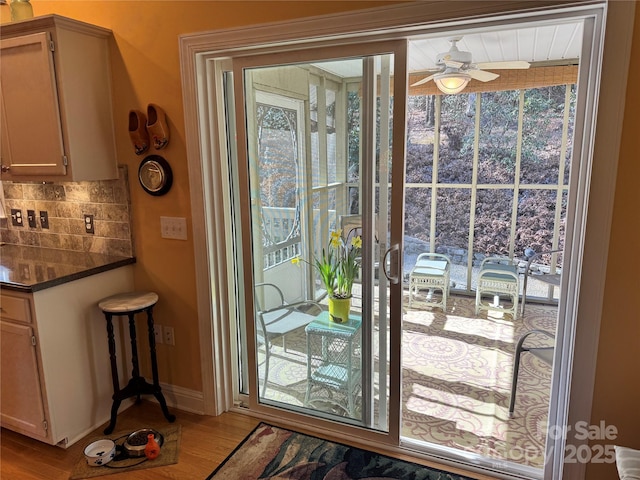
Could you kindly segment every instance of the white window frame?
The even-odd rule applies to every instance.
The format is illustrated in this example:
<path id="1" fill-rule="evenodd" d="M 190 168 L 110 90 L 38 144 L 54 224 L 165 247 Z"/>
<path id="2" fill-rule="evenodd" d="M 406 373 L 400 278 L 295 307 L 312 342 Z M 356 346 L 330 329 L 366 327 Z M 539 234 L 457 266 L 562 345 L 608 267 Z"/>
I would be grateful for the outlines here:
<path id="1" fill-rule="evenodd" d="M 477 173 L 480 162 L 479 157 L 480 121 L 483 105 L 481 91 L 477 94 L 474 103 L 474 141 L 471 165 L 473 176 L 470 182 L 450 183 L 440 181 L 438 171 L 442 158 L 440 154 L 440 142 L 442 114 L 441 105 L 443 96 L 437 95 L 435 100 L 434 150 L 432 155 L 433 169 L 431 180 L 417 183 L 405 183 L 405 190 L 416 189 L 430 189 L 430 198 L 429 251 L 436 252 L 436 242 L 438 195 L 440 190 L 458 189 L 470 192 L 470 219 L 467 230 L 466 274 L 461 286 L 451 291 L 473 294 L 477 279 L 473 272 L 474 254 L 484 252 L 477 252 L 474 247 L 476 221 L 475 216 L 478 191 L 490 191 L 505 190 L 513 192 L 512 207 L 510 213 L 510 228 L 508 242 L 508 257 L 513 258 L 518 256 L 515 250 L 518 214 L 518 201 L 520 193 L 526 190 L 555 192 L 553 234 L 550 249 L 557 250 L 560 238 L 562 202 L 569 189 L 569 182 L 564 180 L 565 174 L 565 159 L 569 137 L 568 133 L 569 119 L 569 96 L 574 83 L 555 86 L 564 88 L 565 94 L 562 133 L 558 166 L 558 178 L 556 182 L 545 184 L 521 182 L 520 173 L 522 159 L 519 147 L 516 156 L 513 182 L 495 183 L 478 183 Z M 546 87 L 528 87 L 519 90 L 517 145 L 521 145 L 524 133 L 522 122 L 524 114 L 524 101 L 527 91 Z M 559 289 L 550 285 L 544 297 L 538 297 L 538 301 L 557 302 Z M 531 302 L 535 297 L 530 293 L 527 297 Z"/>

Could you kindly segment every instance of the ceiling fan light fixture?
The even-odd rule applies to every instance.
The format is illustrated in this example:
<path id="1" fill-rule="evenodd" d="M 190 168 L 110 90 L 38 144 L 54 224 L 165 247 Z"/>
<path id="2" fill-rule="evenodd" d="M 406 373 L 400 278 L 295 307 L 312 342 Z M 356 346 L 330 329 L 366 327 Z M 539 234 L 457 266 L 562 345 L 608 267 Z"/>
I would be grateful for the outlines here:
<path id="1" fill-rule="evenodd" d="M 468 74 L 463 72 L 445 72 L 443 73 L 434 75 L 434 81 L 439 89 L 441 91 L 446 94 L 454 94 L 458 93 L 464 89 L 472 77 Z"/>

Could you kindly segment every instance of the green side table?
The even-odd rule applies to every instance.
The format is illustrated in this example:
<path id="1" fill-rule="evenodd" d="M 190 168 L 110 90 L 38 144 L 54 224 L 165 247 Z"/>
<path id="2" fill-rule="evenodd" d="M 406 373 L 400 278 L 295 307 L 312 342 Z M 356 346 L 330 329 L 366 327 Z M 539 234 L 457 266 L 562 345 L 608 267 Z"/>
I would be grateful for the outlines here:
<path id="1" fill-rule="evenodd" d="M 308 380 L 304 406 L 312 406 L 313 402 L 326 401 L 337 405 L 346 411 L 351 418 L 356 418 L 355 399 L 362 386 L 361 381 L 361 363 L 362 359 L 360 354 L 361 338 L 361 316 L 349 314 L 349 321 L 345 323 L 337 323 L 331 320 L 327 311 L 324 311 L 305 327 L 307 342 L 307 366 Z M 322 397 L 312 398 L 312 394 L 320 389 L 328 390 L 328 397 Z"/>

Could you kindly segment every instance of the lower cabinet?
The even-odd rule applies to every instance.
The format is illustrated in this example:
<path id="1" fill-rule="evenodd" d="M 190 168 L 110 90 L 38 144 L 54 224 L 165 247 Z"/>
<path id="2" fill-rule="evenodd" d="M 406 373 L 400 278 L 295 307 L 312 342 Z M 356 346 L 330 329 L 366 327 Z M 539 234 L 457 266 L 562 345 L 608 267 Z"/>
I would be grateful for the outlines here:
<path id="1" fill-rule="evenodd" d="M 32 293 L 25 293 L 3 288 L 0 292 L 0 422 L 3 427 L 50 444 L 66 447 L 82 438 L 109 419 L 113 393 L 105 321 L 97 305 L 98 300 L 110 295 L 133 290 L 132 266 L 126 266 Z M 127 372 L 127 368 L 119 368 L 120 372 Z"/>
<path id="2" fill-rule="evenodd" d="M 14 323 L 3 318 L 0 322 L 0 354 L 2 368 L 0 398 L 2 426 L 45 441 L 49 440 L 48 416 L 45 412 L 44 398 L 42 384 L 41 369 L 38 365 L 39 356 L 37 352 L 35 331 L 30 325 Z M 3 295 L 2 301 L 6 300 Z"/>

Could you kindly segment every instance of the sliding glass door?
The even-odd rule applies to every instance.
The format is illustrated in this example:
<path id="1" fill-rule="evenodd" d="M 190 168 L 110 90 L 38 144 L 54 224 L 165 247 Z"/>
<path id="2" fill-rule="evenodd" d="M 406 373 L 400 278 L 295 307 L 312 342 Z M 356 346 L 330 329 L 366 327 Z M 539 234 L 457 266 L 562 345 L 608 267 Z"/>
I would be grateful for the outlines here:
<path id="1" fill-rule="evenodd" d="M 235 60 L 233 68 L 237 142 L 237 181 L 239 190 L 250 195 L 239 199 L 242 236 L 243 268 L 239 271 L 245 294 L 246 322 L 240 330 L 245 332 L 240 350 L 246 353 L 240 367 L 250 405 L 258 409 L 275 407 L 345 424 L 363 426 L 381 432 L 388 432 L 391 424 L 397 438 L 399 395 L 390 385 L 399 383 L 399 327 L 392 328 L 390 318 L 401 315 L 402 289 L 399 247 L 403 229 L 402 203 L 404 152 L 403 130 L 405 105 L 392 99 L 406 97 L 406 82 L 392 82 L 392 77 L 405 78 L 406 41 L 348 49 L 325 49 L 295 54 L 273 54 Z M 394 126 L 399 125 L 400 140 L 393 143 Z M 291 57 L 304 59 L 291 64 Z"/>
<path id="2" fill-rule="evenodd" d="M 213 413 L 246 406 L 252 413 L 335 436 L 393 445 L 410 453 L 419 450 L 455 463 L 527 478 L 561 478 L 563 470 L 572 476 L 584 466 L 563 464 L 565 446 L 582 445 L 571 436 L 551 436 L 549 428 L 589 418 L 589 409 L 574 399 L 591 394 L 592 346 L 596 344 L 602 302 L 594 279 L 602 276 L 596 230 L 585 226 L 606 219 L 606 208 L 587 214 L 587 205 L 610 205 L 609 166 L 600 151 L 594 158 L 594 133 L 606 5 L 589 4 L 575 8 L 521 11 L 503 6 L 475 9 L 445 1 L 439 10 L 405 7 L 197 34 L 183 43 L 187 130 L 196 251 L 202 356 L 213 353 L 213 363 L 203 376 L 204 403 Z M 350 305 L 346 317 L 329 308 L 329 297 L 337 282 L 324 282 L 314 262 L 340 247 L 354 253 Z M 460 94 L 443 96 L 433 80 L 451 68 L 518 59 L 532 63 L 528 71 L 496 71 L 500 78 L 477 84 L 475 76 Z M 475 296 L 483 260 L 490 255 L 508 257 L 528 284 L 525 301 L 524 283 L 506 295 L 486 290 L 484 298 Z M 519 366 L 517 399 L 513 379 L 520 338 L 527 330 L 555 330 L 553 366 L 526 352 Z M 551 288 L 529 273 L 539 249 L 563 249 L 561 285 Z M 433 276 L 412 270 L 422 253 L 450 255 L 448 277 L 430 289 Z M 406 54 L 406 42 L 423 44 L 411 56 Z M 572 40 L 584 39 L 576 52 L 567 53 Z M 597 188 L 590 189 L 592 167 L 598 174 Z M 464 57 L 447 58 L 457 44 Z M 623 64 L 623 54 L 609 56 L 613 64 Z M 502 41 L 495 33 L 504 29 L 512 38 Z M 405 282 L 405 313 L 403 313 L 401 276 Z M 611 128 L 597 134 L 611 138 Z M 417 106 L 405 112 L 406 101 Z"/>

